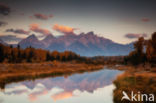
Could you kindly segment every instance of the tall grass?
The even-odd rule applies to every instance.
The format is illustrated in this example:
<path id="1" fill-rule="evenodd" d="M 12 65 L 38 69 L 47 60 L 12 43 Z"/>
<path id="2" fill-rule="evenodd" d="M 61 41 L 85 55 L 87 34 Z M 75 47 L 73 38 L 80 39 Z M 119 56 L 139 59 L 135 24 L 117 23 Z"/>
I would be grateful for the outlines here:
<path id="1" fill-rule="evenodd" d="M 98 70 L 103 68 L 103 65 L 87 64 L 83 63 L 69 62 L 62 62 L 54 61 L 54 62 L 36 63 L 28 63 L 10 64 L 0 64 L 0 87 L 3 88 L 6 86 L 4 85 L 8 83 L 15 82 L 25 80 L 27 79 L 32 80 L 37 78 L 41 78 L 51 76 L 53 77 L 63 75 L 69 75 L 73 73 L 79 73 L 83 72 L 88 71 Z"/>
<path id="2" fill-rule="evenodd" d="M 124 91 L 128 94 L 131 94 L 131 91 L 135 91 L 133 92 L 138 93 L 139 90 L 141 93 L 142 94 L 152 94 L 156 95 L 156 73 L 150 72 L 130 72 L 128 71 L 123 74 L 119 76 L 118 77 L 114 82 L 114 83 L 116 87 L 116 89 L 114 91 L 114 103 L 138 103 L 136 102 L 131 102 L 126 100 L 121 102 L 121 101 L 122 95 L 123 97 L 122 91 Z M 143 101 L 145 102 L 140 102 L 143 103 L 147 103 L 147 102 Z M 149 101 L 148 103 L 151 103 Z M 156 96 L 155 99 L 156 101 Z"/>

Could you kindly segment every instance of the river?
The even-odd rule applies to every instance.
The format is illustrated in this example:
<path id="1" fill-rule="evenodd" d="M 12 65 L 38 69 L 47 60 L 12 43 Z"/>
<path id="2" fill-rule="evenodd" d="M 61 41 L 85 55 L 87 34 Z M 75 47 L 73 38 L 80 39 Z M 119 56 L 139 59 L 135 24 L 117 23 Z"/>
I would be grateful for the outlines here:
<path id="1" fill-rule="evenodd" d="M 114 84 L 111 82 L 116 79 L 117 75 L 121 74 L 123 72 L 118 70 L 109 69 L 105 69 L 97 71 L 91 72 L 87 72 L 79 74 L 74 74 L 69 76 L 51 77 L 44 78 L 31 81 L 26 80 L 21 82 L 8 84 L 5 87 L 5 89 L 0 91 L 0 103 L 113 103 L 113 91 L 115 88 Z"/>

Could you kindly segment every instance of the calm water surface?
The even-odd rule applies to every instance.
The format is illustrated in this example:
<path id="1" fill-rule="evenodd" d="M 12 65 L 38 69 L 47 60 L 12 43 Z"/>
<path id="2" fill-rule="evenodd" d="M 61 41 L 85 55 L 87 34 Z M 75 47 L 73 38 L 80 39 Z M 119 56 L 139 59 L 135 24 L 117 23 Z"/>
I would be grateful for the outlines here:
<path id="1" fill-rule="evenodd" d="M 115 87 L 112 83 L 112 82 L 116 77 L 119 74 L 123 71 L 115 70 L 104 69 L 99 71 L 80 74 L 74 74 L 70 76 L 66 76 L 51 78 L 52 77 L 42 79 L 38 79 L 33 81 L 25 81 L 6 85 L 4 91 L 0 91 L 0 103 L 113 103 L 113 91 Z"/>

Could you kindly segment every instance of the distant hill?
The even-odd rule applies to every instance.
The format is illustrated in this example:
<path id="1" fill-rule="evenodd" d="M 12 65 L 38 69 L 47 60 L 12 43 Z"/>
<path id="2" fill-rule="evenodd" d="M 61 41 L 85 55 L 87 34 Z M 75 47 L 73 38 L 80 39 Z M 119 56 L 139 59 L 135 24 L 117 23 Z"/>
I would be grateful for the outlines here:
<path id="1" fill-rule="evenodd" d="M 73 34 L 69 34 L 57 37 L 52 36 L 54 35 L 49 35 L 42 40 L 38 40 L 38 39 L 34 34 L 20 41 L 19 44 L 22 48 L 27 48 L 25 47 L 31 46 L 35 48 L 40 48 L 52 51 L 55 50 L 62 51 L 69 50 L 81 55 L 82 56 L 100 56 L 98 55 L 107 56 L 113 56 L 122 55 L 126 55 L 131 51 L 133 50 L 133 43 L 127 44 L 126 45 L 113 42 L 112 40 L 102 37 L 100 37 L 96 35 L 92 32 L 85 33 L 87 34 L 82 33 L 78 35 Z"/>
<path id="2" fill-rule="evenodd" d="M 5 43 L 1 38 L 0 40 L 0 44 L 7 45 L 7 43 Z"/>
<path id="3" fill-rule="evenodd" d="M 33 34 L 34 35 L 31 35 L 28 37 L 20 41 L 19 44 L 22 48 L 25 48 L 30 46 L 36 48 L 43 48 L 44 46 L 43 42 L 39 41 L 37 37 Z"/>

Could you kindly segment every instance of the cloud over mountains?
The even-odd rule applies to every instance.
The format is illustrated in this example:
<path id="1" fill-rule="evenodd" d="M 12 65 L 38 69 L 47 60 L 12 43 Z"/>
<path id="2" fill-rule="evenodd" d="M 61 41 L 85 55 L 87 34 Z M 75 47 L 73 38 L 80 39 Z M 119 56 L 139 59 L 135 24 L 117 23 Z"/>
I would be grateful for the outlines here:
<path id="1" fill-rule="evenodd" d="M 9 23 L 2 21 L 0 21 L 0 22 L 0 27 L 5 26 Z"/>
<path id="2" fill-rule="evenodd" d="M 0 39 L 10 44 L 10 43 L 14 43 L 12 44 L 17 43 L 23 39 L 21 38 L 20 38 L 14 35 L 2 35 L 1 34 Z"/>
<path id="3" fill-rule="evenodd" d="M 29 33 L 29 31 L 26 31 L 22 29 L 16 29 L 10 28 L 12 29 L 7 29 L 6 32 L 11 32 L 17 34 L 24 34 L 28 35 Z"/>
<path id="4" fill-rule="evenodd" d="M 131 39 L 133 39 L 141 37 L 147 37 L 147 34 L 141 34 L 129 33 L 130 34 L 126 34 L 125 37 Z"/>
<path id="5" fill-rule="evenodd" d="M 76 31 L 76 28 L 74 28 L 67 26 L 56 24 L 53 26 L 53 30 L 55 30 L 62 33 L 67 34 L 71 33 L 70 34 L 72 33 L 73 35 L 75 29 Z"/>
<path id="6" fill-rule="evenodd" d="M 34 17 L 41 20 L 48 20 L 48 19 L 53 17 L 53 15 L 52 14 L 48 15 L 43 14 L 39 13 L 35 13 L 37 14 L 34 14 Z"/>
<path id="7" fill-rule="evenodd" d="M 52 35 L 52 33 L 47 29 L 41 28 L 39 24 L 38 24 L 32 23 L 34 24 L 30 24 L 30 30 L 34 32 L 43 34 L 44 35 Z"/>

